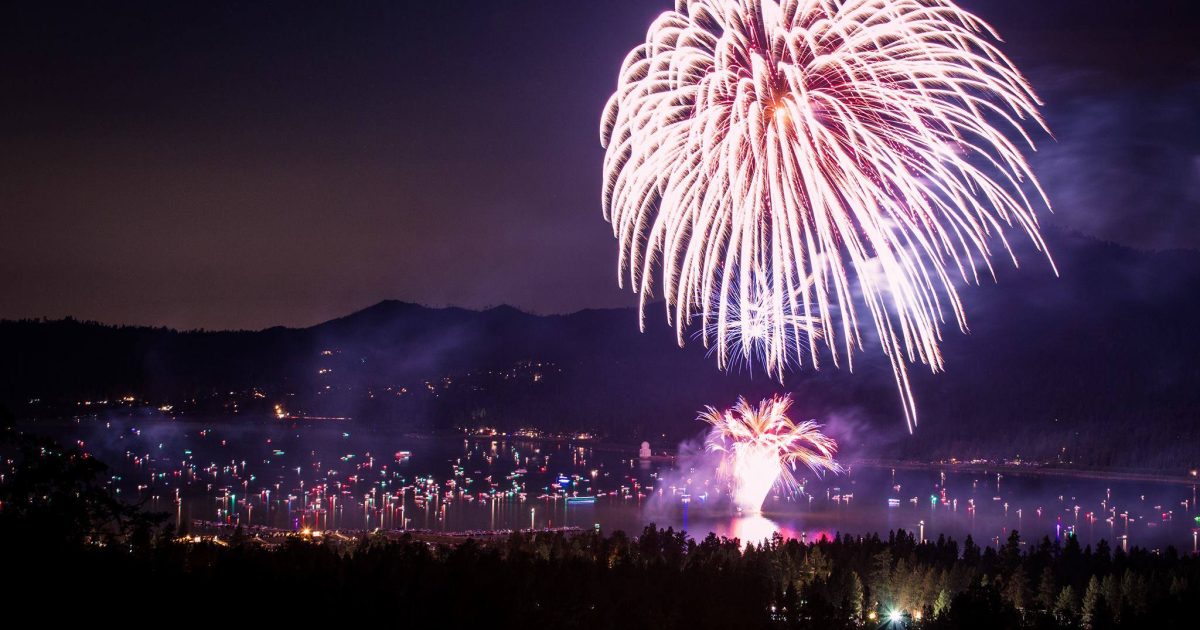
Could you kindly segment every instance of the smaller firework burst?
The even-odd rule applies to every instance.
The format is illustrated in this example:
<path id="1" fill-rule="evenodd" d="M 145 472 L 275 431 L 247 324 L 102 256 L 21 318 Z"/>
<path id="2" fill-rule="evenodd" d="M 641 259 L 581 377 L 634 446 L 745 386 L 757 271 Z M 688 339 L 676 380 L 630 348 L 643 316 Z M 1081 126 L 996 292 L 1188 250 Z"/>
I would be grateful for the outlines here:
<path id="1" fill-rule="evenodd" d="M 717 474 L 730 484 L 735 505 L 741 512 L 758 513 L 771 488 L 779 481 L 789 490 L 797 487 L 794 471 L 799 462 L 818 474 L 823 471 L 838 473 L 843 469 L 833 460 L 837 450 L 836 441 L 820 432 L 821 425 L 813 421 L 795 423 L 787 415 L 792 402 L 791 396 L 772 396 L 755 407 L 741 396 L 733 408 L 723 411 L 710 407 L 698 417 L 713 426 L 706 440 L 706 450 L 723 454 Z"/>

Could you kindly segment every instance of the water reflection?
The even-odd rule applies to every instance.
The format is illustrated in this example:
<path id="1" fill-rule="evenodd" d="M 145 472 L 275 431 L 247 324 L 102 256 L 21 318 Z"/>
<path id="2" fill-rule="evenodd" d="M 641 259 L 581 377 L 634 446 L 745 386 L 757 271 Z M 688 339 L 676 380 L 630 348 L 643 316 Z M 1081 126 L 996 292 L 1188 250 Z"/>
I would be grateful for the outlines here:
<path id="1" fill-rule="evenodd" d="M 785 527 L 766 517 L 759 514 L 755 515 L 736 516 L 732 519 L 728 527 L 729 535 L 740 540 L 743 547 L 768 541 L 778 532 L 785 538 L 799 538 L 798 534 L 789 528 Z"/>
<path id="2" fill-rule="evenodd" d="M 397 433 L 346 430 L 354 427 L 177 422 L 113 421 L 91 419 L 30 428 L 86 449 L 111 466 L 109 483 L 121 496 L 172 516 L 180 524 L 198 521 L 287 529 L 423 529 L 452 532 L 562 526 L 639 534 L 648 523 L 682 529 L 697 539 L 711 533 L 757 544 L 775 534 L 810 542 L 841 534 L 860 535 L 904 529 L 929 540 L 944 534 L 961 542 L 969 534 L 980 544 L 998 545 L 1017 529 L 1025 543 L 1036 544 L 1044 535 L 1061 542 L 1074 533 L 1085 546 L 1106 538 L 1111 546 L 1195 549 L 1200 520 L 1191 484 L 1071 477 L 938 469 L 898 470 L 860 466 L 847 475 L 809 480 L 801 494 L 776 494 L 768 498 L 764 514 L 732 516 L 721 492 L 670 461 L 639 461 L 635 453 L 574 444 L 503 440 L 484 441 L 422 437 Z"/>

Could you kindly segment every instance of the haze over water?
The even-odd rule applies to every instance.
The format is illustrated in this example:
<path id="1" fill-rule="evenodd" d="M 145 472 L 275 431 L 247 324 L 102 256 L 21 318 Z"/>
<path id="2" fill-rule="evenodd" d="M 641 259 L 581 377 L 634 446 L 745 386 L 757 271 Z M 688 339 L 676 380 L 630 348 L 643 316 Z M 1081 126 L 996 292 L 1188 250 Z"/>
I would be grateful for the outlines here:
<path id="1" fill-rule="evenodd" d="M 801 494 L 771 494 L 760 516 L 736 515 L 715 483 L 705 485 L 703 470 L 679 470 L 677 462 L 637 460 L 636 453 L 582 442 L 539 442 L 510 438 L 486 439 L 436 438 L 366 430 L 339 422 L 301 426 L 286 422 L 173 421 L 161 418 L 96 417 L 28 426 L 82 448 L 110 466 L 111 483 L 127 501 L 144 501 L 148 509 L 169 513 L 174 521 L 209 521 L 286 529 L 478 531 L 556 527 L 598 528 L 637 535 L 648 523 L 684 530 L 698 539 L 710 532 L 756 542 L 778 531 L 786 537 L 816 541 L 820 536 L 880 534 L 902 529 L 932 540 L 943 534 L 961 542 L 970 534 L 979 545 L 998 545 L 1017 529 L 1026 543 L 1035 544 L 1044 537 L 1062 541 L 1073 531 L 1084 546 L 1107 539 L 1112 547 L 1193 550 L 1197 525 L 1193 484 L 937 470 L 896 470 L 852 465 L 848 474 L 820 479 L 808 474 Z"/>

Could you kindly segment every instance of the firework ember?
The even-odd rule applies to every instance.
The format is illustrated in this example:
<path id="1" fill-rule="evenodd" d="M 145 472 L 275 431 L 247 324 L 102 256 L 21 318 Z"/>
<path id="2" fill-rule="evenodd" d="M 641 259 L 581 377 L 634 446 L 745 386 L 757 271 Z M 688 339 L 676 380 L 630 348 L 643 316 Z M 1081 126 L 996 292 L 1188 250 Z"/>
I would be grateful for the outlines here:
<path id="1" fill-rule="evenodd" d="M 602 118 L 601 139 L 606 149 L 602 206 L 619 242 L 619 279 L 641 295 L 642 321 L 659 272 L 667 314 L 681 346 L 696 317 L 703 343 L 714 350 L 723 369 L 733 360 L 757 361 L 780 380 L 786 368 L 810 363 L 815 368 L 824 349 L 835 366 L 844 361 L 852 370 L 854 353 L 865 345 L 860 322 L 865 311 L 892 369 L 910 431 L 917 420 L 906 365 L 920 361 L 936 373 L 944 367 L 939 345 L 947 312 L 964 332 L 966 317 L 954 283 L 979 281 L 979 269 L 992 276 L 993 248 L 1001 248 L 1017 263 L 1004 231 L 1015 226 L 1044 251 L 1033 203 L 1049 205 L 1013 136 L 1033 149 L 1026 123 L 1045 129 L 1035 93 L 1010 61 L 995 47 L 996 35 L 986 23 L 946 0 L 677 0 L 676 9 L 657 17 L 643 43 L 628 54 Z"/>
<path id="2" fill-rule="evenodd" d="M 709 406 L 698 418 L 713 426 L 706 440 L 706 449 L 723 455 L 718 471 L 720 478 L 730 484 L 736 508 L 747 513 L 758 513 L 772 487 L 779 481 L 789 490 L 797 487 L 794 471 L 799 463 L 816 472 L 840 472 L 841 468 L 833 459 L 837 450 L 837 442 L 820 432 L 821 426 L 813 421 L 794 423 L 787 415 L 792 402 L 790 396 L 774 396 L 755 407 L 741 397 L 732 409 L 721 412 Z"/>

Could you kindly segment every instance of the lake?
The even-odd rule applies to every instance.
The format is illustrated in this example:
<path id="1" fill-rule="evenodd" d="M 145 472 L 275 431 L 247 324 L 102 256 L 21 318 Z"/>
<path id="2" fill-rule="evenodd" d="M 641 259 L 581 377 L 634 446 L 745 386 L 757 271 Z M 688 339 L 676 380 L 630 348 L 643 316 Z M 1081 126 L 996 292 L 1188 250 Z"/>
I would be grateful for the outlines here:
<path id="1" fill-rule="evenodd" d="M 1106 538 L 1113 547 L 1196 549 L 1195 485 L 1165 482 L 1104 480 L 1082 477 L 852 466 L 846 474 L 821 478 L 802 474 L 802 490 L 772 493 L 759 516 L 737 515 L 729 506 L 720 483 L 706 479 L 704 456 L 676 461 L 639 462 L 635 452 L 600 448 L 587 442 L 538 442 L 512 438 L 474 439 L 416 436 L 357 428 L 345 423 L 299 425 L 226 419 L 208 422 L 92 417 L 66 421 L 25 423 L 22 427 L 80 445 L 111 467 L 110 484 L 126 499 L 169 514 L 177 522 L 207 521 L 287 529 L 478 531 L 572 526 L 638 534 L 649 522 L 684 530 L 698 539 L 710 532 L 756 542 L 778 531 L 785 536 L 810 540 L 839 533 L 864 534 L 904 529 L 931 539 L 943 534 L 961 541 L 969 534 L 981 545 L 997 545 L 1016 529 L 1032 545 L 1045 536 L 1060 540 L 1073 532 L 1084 546 Z"/>

